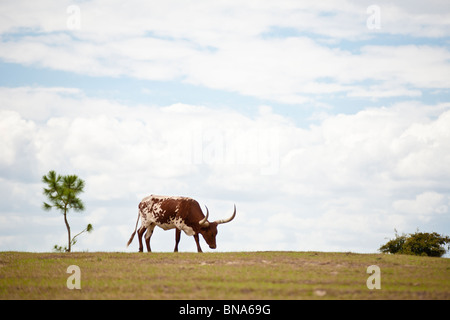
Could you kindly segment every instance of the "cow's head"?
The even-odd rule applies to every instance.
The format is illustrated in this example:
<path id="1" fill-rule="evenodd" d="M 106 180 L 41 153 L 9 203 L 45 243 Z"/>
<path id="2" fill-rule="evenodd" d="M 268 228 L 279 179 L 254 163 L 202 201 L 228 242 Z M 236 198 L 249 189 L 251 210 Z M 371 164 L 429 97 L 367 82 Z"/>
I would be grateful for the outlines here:
<path id="1" fill-rule="evenodd" d="M 218 232 L 217 227 L 220 224 L 226 223 L 232 221 L 234 218 L 236 214 L 236 208 L 234 205 L 234 211 L 232 215 L 232 216 L 227 219 L 219 220 L 212 222 L 208 222 L 207 220 L 209 215 L 209 211 L 207 207 L 206 208 L 207 212 L 205 217 L 201 220 L 199 221 L 200 231 L 199 233 L 202 234 L 203 237 L 211 249 L 215 249 L 216 247 L 216 236 Z"/>

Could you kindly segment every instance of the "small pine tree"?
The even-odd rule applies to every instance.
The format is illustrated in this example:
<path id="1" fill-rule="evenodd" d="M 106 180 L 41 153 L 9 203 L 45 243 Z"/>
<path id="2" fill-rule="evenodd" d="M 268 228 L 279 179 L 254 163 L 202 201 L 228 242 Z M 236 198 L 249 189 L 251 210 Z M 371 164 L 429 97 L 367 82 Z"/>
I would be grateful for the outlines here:
<path id="1" fill-rule="evenodd" d="M 75 244 L 75 238 L 80 234 L 85 231 L 91 232 L 93 228 L 91 224 L 88 224 L 87 228 L 78 234 L 73 238 L 71 238 L 71 230 L 67 218 L 67 214 L 70 209 L 77 211 L 83 211 L 85 207 L 82 200 L 77 196 L 84 191 L 85 182 L 75 175 L 69 175 L 63 176 L 57 175 L 55 171 L 51 170 L 47 175 L 42 176 L 42 182 L 46 184 L 48 188 L 44 188 L 43 192 L 51 204 L 44 202 L 43 205 L 43 209 L 48 211 L 54 208 L 63 214 L 65 223 L 68 233 L 68 246 L 64 247 L 64 251 L 70 252 L 73 244 Z M 55 245 L 54 250 L 63 251 L 63 247 Z"/>

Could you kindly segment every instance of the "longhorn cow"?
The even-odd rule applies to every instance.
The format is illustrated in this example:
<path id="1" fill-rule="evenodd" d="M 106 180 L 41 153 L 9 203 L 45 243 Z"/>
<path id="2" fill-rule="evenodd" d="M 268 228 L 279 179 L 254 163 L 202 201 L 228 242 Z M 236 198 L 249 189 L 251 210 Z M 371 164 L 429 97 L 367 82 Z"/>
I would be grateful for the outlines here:
<path id="1" fill-rule="evenodd" d="M 231 217 L 227 219 L 219 220 L 212 222 L 208 221 L 209 212 L 206 206 L 206 217 L 202 212 L 200 206 L 196 200 L 186 197 L 176 197 L 151 195 L 146 197 L 140 202 L 138 216 L 135 228 L 127 244 L 127 248 L 131 243 L 136 233 L 138 223 L 141 218 L 141 225 L 138 231 L 139 247 L 139 252 L 143 251 L 142 237 L 146 230 L 145 239 L 147 251 L 151 253 L 150 241 L 155 225 L 165 230 L 176 228 L 176 239 L 175 252 L 178 252 L 178 244 L 180 240 L 181 230 L 185 232 L 188 236 L 194 236 L 198 252 L 202 252 L 199 241 L 199 234 L 201 234 L 211 249 L 215 249 L 216 245 L 217 225 L 229 222 L 234 219 L 236 212 L 236 206 L 234 206 L 234 211 Z"/>

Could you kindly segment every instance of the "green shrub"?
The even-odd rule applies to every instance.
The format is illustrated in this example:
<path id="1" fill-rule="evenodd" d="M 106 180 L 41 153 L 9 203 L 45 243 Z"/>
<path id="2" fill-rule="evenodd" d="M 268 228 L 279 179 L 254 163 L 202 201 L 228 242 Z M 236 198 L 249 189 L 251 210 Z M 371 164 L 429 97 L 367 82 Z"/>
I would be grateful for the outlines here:
<path id="1" fill-rule="evenodd" d="M 428 256 L 439 257 L 443 256 L 450 247 L 450 244 L 445 249 L 445 245 L 450 242 L 450 237 L 440 235 L 435 232 L 429 233 L 416 232 L 416 233 L 407 235 L 403 234 L 400 236 L 395 229 L 395 238 L 389 241 L 378 249 L 379 251 L 385 253 L 398 254 L 406 254 L 424 256 Z"/>

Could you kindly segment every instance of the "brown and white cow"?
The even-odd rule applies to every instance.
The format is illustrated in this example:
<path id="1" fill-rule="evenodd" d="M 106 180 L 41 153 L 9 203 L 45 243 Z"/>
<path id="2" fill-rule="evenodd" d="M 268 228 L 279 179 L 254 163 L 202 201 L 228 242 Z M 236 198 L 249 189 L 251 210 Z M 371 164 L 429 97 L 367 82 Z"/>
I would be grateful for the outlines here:
<path id="1" fill-rule="evenodd" d="M 148 252 L 151 252 L 150 245 L 150 239 L 156 225 L 165 230 L 176 228 L 176 239 L 175 252 L 178 252 L 178 244 L 180 240 L 180 230 L 184 231 L 189 236 L 194 236 L 197 246 L 198 252 L 202 252 L 199 242 L 199 234 L 201 234 L 211 249 L 215 249 L 216 245 L 217 225 L 229 222 L 234 219 L 236 212 L 236 208 L 234 205 L 234 211 L 231 217 L 227 219 L 208 222 L 209 211 L 205 205 L 207 212 L 205 217 L 197 201 L 191 198 L 185 197 L 160 196 L 153 195 L 143 198 L 139 205 L 139 211 L 135 229 L 126 245 L 129 246 L 135 236 L 139 219 L 141 219 L 141 225 L 138 231 L 139 247 L 139 252 L 143 252 L 142 236 L 146 230 L 145 239 Z"/>

